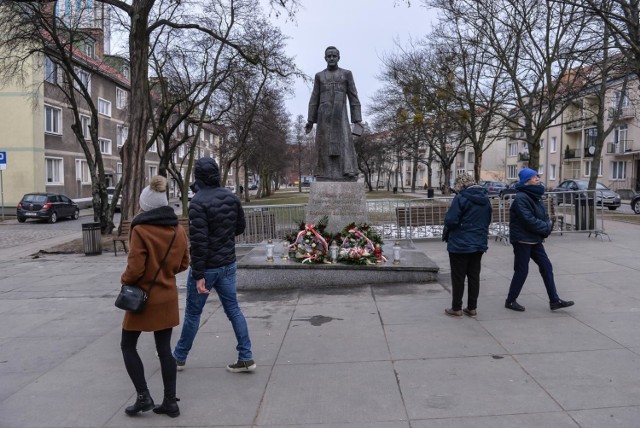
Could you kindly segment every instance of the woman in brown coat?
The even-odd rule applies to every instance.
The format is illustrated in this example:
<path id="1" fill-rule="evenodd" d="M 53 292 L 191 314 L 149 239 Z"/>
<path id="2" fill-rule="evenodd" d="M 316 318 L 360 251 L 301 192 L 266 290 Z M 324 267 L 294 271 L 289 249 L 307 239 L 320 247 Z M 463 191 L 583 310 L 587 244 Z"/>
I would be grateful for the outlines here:
<path id="1" fill-rule="evenodd" d="M 137 392 L 137 401 L 125 409 L 125 413 L 130 416 L 153 409 L 155 413 L 166 414 L 172 417 L 180 415 L 176 397 L 176 363 L 172 355 L 170 343 L 173 328 L 179 324 L 178 294 L 175 275 L 189 267 L 188 243 L 186 232 L 178 223 L 178 219 L 172 208 L 168 206 L 166 191 L 166 179 L 161 176 L 155 176 L 141 193 L 139 201 L 142 212 L 133 219 L 129 239 L 129 250 L 126 270 L 121 277 L 121 283 L 138 285 L 147 291 L 157 272 L 154 285 L 149 294 L 144 309 L 141 313 L 126 312 L 123 321 L 121 345 L 125 366 Z M 156 347 L 161 366 L 161 370 L 164 387 L 164 396 L 163 405 L 155 407 L 146 383 L 143 364 L 136 349 L 138 339 L 142 331 L 154 332 Z"/>

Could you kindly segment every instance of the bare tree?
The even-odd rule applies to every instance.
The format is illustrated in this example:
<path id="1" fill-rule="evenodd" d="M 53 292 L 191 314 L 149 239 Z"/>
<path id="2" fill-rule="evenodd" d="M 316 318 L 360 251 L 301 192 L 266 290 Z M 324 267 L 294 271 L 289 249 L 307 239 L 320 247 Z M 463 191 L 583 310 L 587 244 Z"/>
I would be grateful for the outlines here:
<path id="1" fill-rule="evenodd" d="M 50 66 L 45 79 L 55 86 L 56 97 L 66 101 L 74 118 L 71 128 L 86 159 L 92 186 L 92 203 L 94 210 L 94 221 L 100 223 L 102 233 L 110 233 L 113 227 L 112 219 L 117 200 L 117 196 L 109 207 L 106 189 L 104 164 L 99 139 L 99 129 L 98 110 L 91 96 L 91 75 L 110 73 L 115 76 L 116 72 L 99 58 L 94 58 L 84 53 L 79 47 L 94 37 L 93 30 L 87 23 L 89 11 L 82 8 L 76 9 L 74 15 L 63 19 L 56 16 L 54 12 L 54 2 L 25 2 L 7 1 L 0 4 L 0 32 L 3 36 L 3 45 L 0 51 L 0 80 L 7 82 L 15 82 L 25 85 L 32 85 L 26 79 L 29 73 L 33 71 L 29 61 L 36 60 L 37 71 L 42 71 L 48 61 Z M 90 119 L 88 127 L 84 126 L 80 115 L 85 116 L 88 110 Z M 35 86 L 43 85 L 44 81 L 36 81 Z"/>
<path id="2" fill-rule="evenodd" d="M 573 72 L 592 62 L 589 57 L 594 53 L 591 41 L 581 36 L 590 18 L 581 7 L 547 0 L 461 0 L 454 2 L 443 0 L 427 0 L 427 4 L 443 9 L 445 19 L 452 21 L 465 28 L 471 28 L 485 50 L 483 54 L 492 60 L 496 72 L 507 74 L 498 90 L 504 95 L 505 107 L 503 117 L 513 129 L 521 130 L 528 148 L 530 168 L 539 168 L 540 139 L 545 131 L 563 112 L 569 101 L 577 97 L 583 87 L 589 84 L 583 75 Z"/>

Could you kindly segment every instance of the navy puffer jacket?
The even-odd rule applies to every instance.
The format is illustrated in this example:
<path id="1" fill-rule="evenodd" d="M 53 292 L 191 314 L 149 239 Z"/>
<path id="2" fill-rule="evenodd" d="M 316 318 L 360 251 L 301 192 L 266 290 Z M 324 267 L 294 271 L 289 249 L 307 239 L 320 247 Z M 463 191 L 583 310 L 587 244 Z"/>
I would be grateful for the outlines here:
<path id="1" fill-rule="evenodd" d="M 447 247 L 447 251 L 451 253 L 463 253 L 486 252 L 488 248 L 488 228 L 491 222 L 492 212 L 491 204 L 487 195 L 487 190 L 478 185 L 473 185 L 463 190 L 454 198 L 450 207 L 445 217 L 445 225 L 449 232 Z"/>
<path id="2" fill-rule="evenodd" d="M 511 243 L 521 242 L 528 243 L 540 243 L 551 233 L 551 223 L 542 199 L 544 192 L 544 187 L 540 185 L 528 185 L 518 184 L 516 187 L 517 192 L 510 208 L 510 212 L 509 235 Z"/>
<path id="3" fill-rule="evenodd" d="M 235 248 L 235 236 L 242 234 L 245 229 L 245 221 L 244 214 L 240 201 L 237 196 L 228 189 L 220 187 L 220 174 L 218 166 L 213 158 L 200 158 L 196 163 L 194 171 L 196 192 L 189 205 L 189 216 L 190 254 L 192 274 L 196 280 L 203 278 L 205 270 L 228 265 L 236 261 Z"/>

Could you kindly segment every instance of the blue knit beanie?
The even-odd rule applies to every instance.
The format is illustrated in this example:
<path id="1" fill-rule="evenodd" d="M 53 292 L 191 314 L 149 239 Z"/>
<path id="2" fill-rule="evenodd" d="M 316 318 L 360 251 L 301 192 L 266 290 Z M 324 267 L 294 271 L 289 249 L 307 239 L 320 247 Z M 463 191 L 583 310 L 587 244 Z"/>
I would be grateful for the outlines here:
<path id="1" fill-rule="evenodd" d="M 528 168 L 523 168 L 519 173 L 519 183 L 523 185 L 533 177 L 539 175 L 538 172 L 532 169 Z"/>

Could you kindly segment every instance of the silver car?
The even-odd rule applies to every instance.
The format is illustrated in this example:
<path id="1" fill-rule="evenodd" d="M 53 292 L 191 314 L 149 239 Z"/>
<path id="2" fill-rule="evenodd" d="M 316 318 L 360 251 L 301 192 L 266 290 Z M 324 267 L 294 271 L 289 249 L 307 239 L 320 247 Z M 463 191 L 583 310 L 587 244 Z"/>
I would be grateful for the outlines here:
<path id="1" fill-rule="evenodd" d="M 566 203 L 573 203 L 574 199 L 583 197 L 586 194 L 579 192 L 588 188 L 588 180 L 572 179 L 564 181 L 557 187 L 552 190 L 554 194 L 553 196 L 557 204 Z M 596 204 L 606 207 L 610 210 L 616 210 L 621 204 L 621 196 L 598 181 L 596 184 L 595 195 Z"/>

